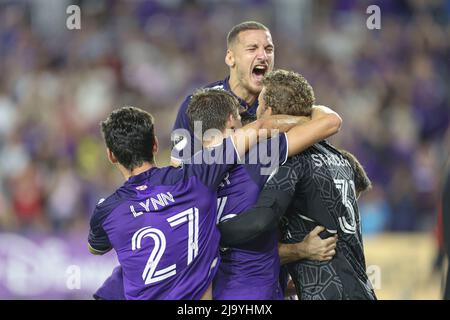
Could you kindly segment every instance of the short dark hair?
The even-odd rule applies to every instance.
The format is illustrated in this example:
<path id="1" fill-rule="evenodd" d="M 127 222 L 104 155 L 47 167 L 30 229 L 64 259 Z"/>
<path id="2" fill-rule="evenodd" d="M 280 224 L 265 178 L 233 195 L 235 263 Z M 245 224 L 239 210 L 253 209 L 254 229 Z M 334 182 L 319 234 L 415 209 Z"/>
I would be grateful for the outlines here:
<path id="1" fill-rule="evenodd" d="M 215 89 L 208 88 L 204 89 L 200 89 L 195 91 L 190 100 L 186 111 L 191 129 L 194 130 L 194 121 L 202 121 L 202 134 L 209 129 L 217 129 L 221 131 L 225 129 L 227 120 L 230 114 L 237 118 L 240 105 L 236 97 L 227 91 L 220 89 Z"/>
<path id="2" fill-rule="evenodd" d="M 117 159 L 119 163 L 129 170 L 132 170 L 137 167 L 141 166 L 144 162 L 148 162 L 152 163 L 154 159 L 153 148 L 155 142 L 154 125 L 154 120 L 151 114 L 138 108 L 127 106 L 118 109 L 112 112 L 107 119 L 101 122 L 101 129 L 106 145 L 111 151 Z"/>
<path id="3" fill-rule="evenodd" d="M 247 111 L 240 114 L 241 118 L 242 127 L 248 124 L 257 120 L 257 116 L 255 114 L 251 114 Z"/>
<path id="4" fill-rule="evenodd" d="M 273 114 L 284 114 L 298 116 L 310 116 L 311 114 L 313 105 L 315 101 L 314 92 L 312 87 L 302 75 L 294 72 L 279 69 L 279 70 L 269 72 L 263 79 L 263 85 L 265 88 L 263 98 L 266 105 L 272 108 Z"/>
<path id="5" fill-rule="evenodd" d="M 227 36 L 227 47 L 230 47 L 237 37 L 241 32 L 249 30 L 262 30 L 270 32 L 270 31 L 266 26 L 261 23 L 254 21 L 246 21 L 234 26 L 229 32 Z"/>
<path id="6" fill-rule="evenodd" d="M 355 191 L 356 191 L 358 197 L 362 192 L 364 192 L 370 190 L 372 186 L 371 182 L 365 171 L 363 167 L 354 155 L 348 151 L 341 149 L 340 148 L 340 153 L 348 160 L 354 172 Z"/>

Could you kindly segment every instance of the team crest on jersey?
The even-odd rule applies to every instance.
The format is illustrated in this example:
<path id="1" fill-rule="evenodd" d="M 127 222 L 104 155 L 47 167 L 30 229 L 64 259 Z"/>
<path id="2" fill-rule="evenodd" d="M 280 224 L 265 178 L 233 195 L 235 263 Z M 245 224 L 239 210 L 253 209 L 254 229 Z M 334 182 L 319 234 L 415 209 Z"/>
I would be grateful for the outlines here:
<path id="1" fill-rule="evenodd" d="M 137 186 L 136 189 L 140 191 L 143 191 L 147 189 L 147 185 L 140 185 L 142 186 Z"/>
<path id="2" fill-rule="evenodd" d="M 188 140 L 184 135 L 180 134 L 175 134 L 173 138 L 174 145 L 174 149 L 177 151 L 181 151 L 182 150 L 186 147 Z"/>

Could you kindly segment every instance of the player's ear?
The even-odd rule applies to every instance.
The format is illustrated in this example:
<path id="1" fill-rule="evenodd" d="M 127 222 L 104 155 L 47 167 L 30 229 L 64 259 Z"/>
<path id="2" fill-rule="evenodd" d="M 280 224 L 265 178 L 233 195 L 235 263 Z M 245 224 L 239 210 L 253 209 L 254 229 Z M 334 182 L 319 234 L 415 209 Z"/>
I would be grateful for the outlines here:
<path id="1" fill-rule="evenodd" d="M 157 154 L 159 147 L 159 143 L 157 138 L 155 135 L 155 139 L 154 144 L 152 149 L 152 153 L 153 155 Z"/>
<path id="2" fill-rule="evenodd" d="M 227 49 L 227 52 L 225 58 L 225 62 L 230 68 L 234 67 L 235 63 L 235 60 L 233 51 L 229 49 Z"/>
<path id="3" fill-rule="evenodd" d="M 113 153 L 108 147 L 107 150 L 107 155 L 110 162 L 114 164 L 118 163 L 118 161 L 114 154 Z"/>
<path id="4" fill-rule="evenodd" d="M 230 113 L 228 117 L 225 125 L 225 129 L 232 129 L 234 125 L 235 118 L 234 118 L 233 114 Z"/>
<path id="5" fill-rule="evenodd" d="M 266 106 L 264 107 L 260 106 L 259 108 L 258 106 L 258 111 L 260 107 L 261 108 L 261 112 L 258 117 L 259 118 L 263 118 L 270 117 L 273 113 L 273 109 L 270 107 Z"/>

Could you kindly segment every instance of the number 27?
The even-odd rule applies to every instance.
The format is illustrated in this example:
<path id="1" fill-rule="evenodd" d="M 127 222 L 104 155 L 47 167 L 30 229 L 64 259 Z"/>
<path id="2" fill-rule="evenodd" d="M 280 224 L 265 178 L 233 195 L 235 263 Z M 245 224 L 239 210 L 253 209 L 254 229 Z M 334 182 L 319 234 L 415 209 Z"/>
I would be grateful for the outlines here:
<path id="1" fill-rule="evenodd" d="M 133 251 L 141 249 L 141 243 L 143 238 L 150 237 L 154 240 L 154 246 L 143 272 L 142 277 L 146 284 L 154 283 L 176 275 L 176 264 L 173 264 L 163 269 L 156 270 L 157 266 L 165 251 L 166 247 L 166 238 L 163 232 L 157 228 L 149 227 L 144 227 L 135 232 L 132 238 L 132 249 Z M 188 224 L 188 258 L 187 265 L 189 265 L 198 254 L 198 230 L 199 216 L 198 209 L 194 207 L 177 214 L 167 219 L 171 227 L 186 223 Z"/>

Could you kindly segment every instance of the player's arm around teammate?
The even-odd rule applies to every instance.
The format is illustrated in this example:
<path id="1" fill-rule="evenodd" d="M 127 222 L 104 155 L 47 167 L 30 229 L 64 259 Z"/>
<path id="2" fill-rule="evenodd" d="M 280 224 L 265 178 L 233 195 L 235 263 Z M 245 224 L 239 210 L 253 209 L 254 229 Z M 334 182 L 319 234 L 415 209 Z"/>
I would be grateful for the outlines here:
<path id="1" fill-rule="evenodd" d="M 221 241 L 223 246 L 228 247 L 232 247 L 249 241 L 256 238 L 268 230 L 276 228 L 278 221 L 285 212 L 293 196 L 293 190 L 263 190 L 260 195 L 258 202 L 253 209 L 234 218 L 223 222 L 218 225 L 222 235 Z M 314 143 L 335 133 L 339 130 L 342 122 L 341 118 L 335 112 L 328 108 L 323 106 L 315 106 L 312 113 L 311 120 L 296 126 L 287 132 L 289 151 L 289 156 L 299 153 Z M 314 260 L 321 260 L 330 259 L 334 253 L 336 238 L 334 237 L 324 240 L 319 237 L 317 230 L 313 230 L 304 241 L 299 243 L 286 245 L 280 245 L 279 251 L 283 257 L 282 262 L 289 262 L 307 258 Z M 271 115 L 270 107 L 267 107 L 261 119 Z M 261 103 L 264 109 L 264 102 Z"/>

